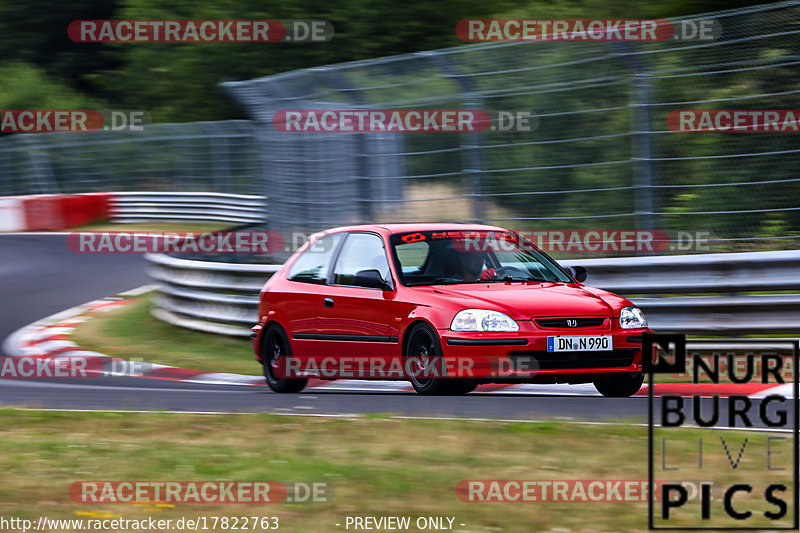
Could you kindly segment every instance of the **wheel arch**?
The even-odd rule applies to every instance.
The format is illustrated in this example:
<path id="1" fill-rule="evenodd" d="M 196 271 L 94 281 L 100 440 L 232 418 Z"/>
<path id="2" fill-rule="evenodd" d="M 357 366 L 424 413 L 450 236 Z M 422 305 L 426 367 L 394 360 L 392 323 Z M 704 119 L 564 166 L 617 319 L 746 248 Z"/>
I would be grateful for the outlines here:
<path id="1" fill-rule="evenodd" d="M 268 330 L 273 326 L 279 327 L 286 337 L 288 342 L 291 350 L 291 339 L 288 334 L 285 327 L 280 322 L 273 317 L 266 320 L 263 326 L 262 333 L 260 336 L 259 351 L 258 358 L 262 363 L 262 356 L 264 348 L 264 343 L 266 342 Z"/>
<path id="2" fill-rule="evenodd" d="M 429 321 L 422 318 L 416 318 L 406 327 L 402 335 L 401 350 L 401 355 L 404 356 L 407 352 L 408 343 L 414 331 L 419 325 L 424 324 L 430 327 L 434 332 L 441 346 L 442 340 L 436 328 Z"/>

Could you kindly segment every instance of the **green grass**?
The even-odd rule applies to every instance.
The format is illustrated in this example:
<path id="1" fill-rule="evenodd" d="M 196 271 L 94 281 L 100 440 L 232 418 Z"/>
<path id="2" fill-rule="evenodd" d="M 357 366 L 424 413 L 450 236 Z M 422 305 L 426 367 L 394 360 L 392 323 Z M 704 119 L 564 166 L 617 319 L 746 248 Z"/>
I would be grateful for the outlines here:
<path id="1" fill-rule="evenodd" d="M 152 292 L 132 303 L 110 311 L 98 314 L 75 331 L 73 339 L 78 345 L 86 349 L 124 358 L 212 372 L 229 372 L 241 374 L 260 375 L 260 367 L 255 358 L 249 339 L 210 334 L 169 325 L 153 317 L 150 313 Z"/>
<path id="2" fill-rule="evenodd" d="M 409 420 L 386 417 L 332 418 L 286 417 L 271 415 L 217 415 L 41 412 L 0 410 L 0 468 L 4 472 L 0 493 L 4 516 L 65 518 L 86 517 L 101 513 L 130 519 L 143 517 L 170 518 L 205 516 L 279 516 L 282 531 L 344 531 L 344 517 L 356 515 L 455 516 L 458 531 L 645 531 L 647 503 L 630 503 L 572 502 L 480 503 L 459 501 L 454 488 L 463 480 L 550 480 L 571 479 L 646 480 L 647 429 L 628 426 L 590 426 L 492 421 Z M 334 488 L 332 502 L 311 504 L 180 504 L 173 506 L 74 503 L 68 496 L 68 487 L 75 481 L 120 480 L 185 481 L 225 480 L 330 482 Z M 736 473 L 727 466 L 724 454 L 709 451 L 705 458 L 710 473 L 702 479 L 742 479 L 742 470 L 763 461 L 763 455 L 751 454 L 765 437 L 754 436 Z M 680 436 L 670 437 L 670 464 L 692 464 L 697 434 L 692 431 L 679 431 Z M 736 451 L 744 436 L 715 432 L 708 440 L 723 434 Z M 770 508 L 755 499 L 753 509 Z M 682 471 L 683 479 L 700 479 Z"/>

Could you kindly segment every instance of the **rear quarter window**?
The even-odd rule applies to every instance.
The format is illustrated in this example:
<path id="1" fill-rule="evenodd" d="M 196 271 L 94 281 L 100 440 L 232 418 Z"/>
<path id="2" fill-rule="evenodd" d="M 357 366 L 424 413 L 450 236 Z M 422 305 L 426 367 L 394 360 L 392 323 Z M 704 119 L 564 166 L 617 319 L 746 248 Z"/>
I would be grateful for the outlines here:
<path id="1" fill-rule="evenodd" d="M 326 284 L 327 282 L 330 264 L 334 253 L 342 237 L 342 233 L 336 233 L 321 238 L 310 245 L 295 261 L 290 268 L 286 277 L 291 281 L 320 284 Z"/>

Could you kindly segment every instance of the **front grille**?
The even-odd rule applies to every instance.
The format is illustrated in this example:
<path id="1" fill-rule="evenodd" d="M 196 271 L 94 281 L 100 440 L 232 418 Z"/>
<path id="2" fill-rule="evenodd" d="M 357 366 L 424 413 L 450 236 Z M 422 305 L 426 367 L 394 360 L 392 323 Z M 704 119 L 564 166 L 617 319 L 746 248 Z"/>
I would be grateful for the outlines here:
<path id="1" fill-rule="evenodd" d="M 556 370 L 586 368 L 600 368 L 623 367 L 631 365 L 633 361 L 635 349 L 618 349 L 616 350 L 596 352 L 553 352 L 528 350 L 513 351 L 509 353 L 514 369 L 523 370 Z"/>
<path id="2" fill-rule="evenodd" d="M 606 320 L 606 317 L 568 317 L 566 318 L 544 318 L 534 319 L 535 323 L 541 328 L 586 328 L 603 326 Z M 575 321 L 575 325 L 570 325 L 567 321 Z"/>

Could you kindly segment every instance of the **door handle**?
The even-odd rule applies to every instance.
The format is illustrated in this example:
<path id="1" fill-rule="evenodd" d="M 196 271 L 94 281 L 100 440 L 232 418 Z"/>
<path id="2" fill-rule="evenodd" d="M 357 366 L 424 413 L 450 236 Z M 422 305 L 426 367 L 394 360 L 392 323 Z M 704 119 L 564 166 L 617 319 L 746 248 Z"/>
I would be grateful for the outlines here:
<path id="1" fill-rule="evenodd" d="M 330 308 L 334 307 L 334 302 L 333 298 L 329 297 L 325 297 L 323 301 L 324 305 L 326 308 Z"/>

